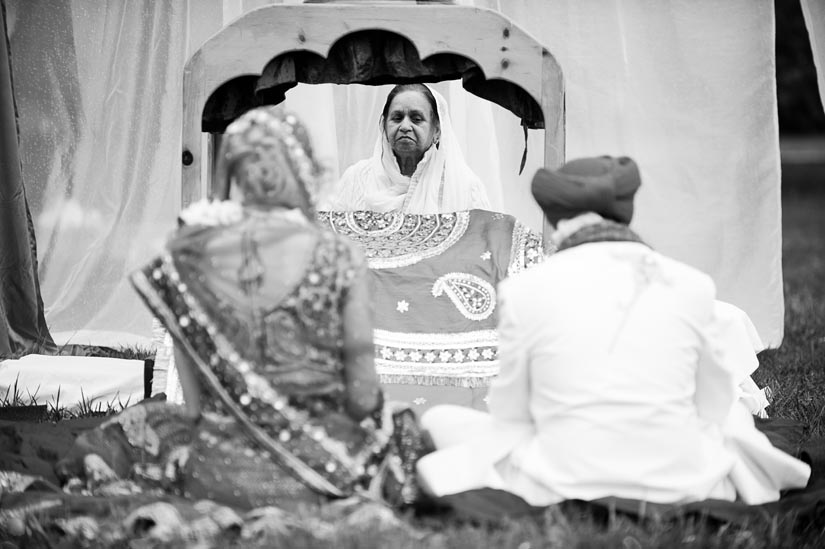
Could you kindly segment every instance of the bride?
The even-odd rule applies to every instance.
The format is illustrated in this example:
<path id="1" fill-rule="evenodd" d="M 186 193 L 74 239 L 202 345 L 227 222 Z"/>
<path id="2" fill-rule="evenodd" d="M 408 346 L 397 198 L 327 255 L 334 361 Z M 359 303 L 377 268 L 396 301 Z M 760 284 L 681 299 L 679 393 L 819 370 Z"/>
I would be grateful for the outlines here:
<path id="1" fill-rule="evenodd" d="M 414 462 L 423 449 L 413 414 L 407 408 L 395 410 L 384 404 L 374 367 L 371 316 L 366 286 L 366 263 L 359 249 L 344 238 L 315 226 L 314 194 L 320 176 L 304 127 L 291 115 L 256 108 L 229 125 L 220 153 L 218 174 L 221 184 L 234 186 L 242 202 L 201 202 L 181 214 L 184 224 L 170 239 L 164 254 L 131 277 L 136 290 L 173 337 L 185 407 L 156 403 L 129 408 L 96 430 L 82 436 L 63 468 L 69 476 L 94 452 L 118 475 L 142 485 L 158 486 L 187 497 L 211 499 L 236 506 L 289 505 L 325 497 L 342 497 L 368 487 L 394 504 L 410 504 L 416 497 Z"/>

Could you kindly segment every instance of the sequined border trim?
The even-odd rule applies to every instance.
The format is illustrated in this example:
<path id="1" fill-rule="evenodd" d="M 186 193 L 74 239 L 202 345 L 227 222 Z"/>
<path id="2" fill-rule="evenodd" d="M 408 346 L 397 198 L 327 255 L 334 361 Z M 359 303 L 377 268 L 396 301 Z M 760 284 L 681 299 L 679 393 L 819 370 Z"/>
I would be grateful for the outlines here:
<path id="1" fill-rule="evenodd" d="M 456 243 L 465 233 L 469 225 L 470 211 L 441 214 L 406 214 L 396 211 L 383 213 L 366 211 L 346 212 L 338 211 L 318 212 L 318 220 L 338 233 L 346 236 L 359 243 L 364 249 L 369 268 L 374 269 L 398 268 L 415 264 L 423 260 L 440 255 Z"/>
<path id="2" fill-rule="evenodd" d="M 510 261 L 507 272 L 509 276 L 516 274 L 543 261 L 545 257 L 543 251 L 542 240 L 540 236 L 517 220 L 513 229 L 512 238 Z"/>
<path id="3" fill-rule="evenodd" d="M 309 425 L 309 414 L 288 404 L 286 398 L 277 391 L 267 379 L 254 371 L 249 363 L 241 358 L 230 341 L 219 331 L 194 297 L 183 284 L 183 289 L 179 288 L 186 304 L 194 312 L 193 318 L 207 331 L 214 341 L 216 349 L 223 359 L 244 378 L 250 397 L 257 398 L 271 406 L 288 420 L 293 431 L 301 431 L 325 451 L 357 475 L 363 473 L 358 470 L 358 460 L 351 458 L 346 449 L 346 444 L 327 434 L 322 427 Z M 163 264 L 178 278 L 177 272 L 171 257 L 167 255 Z M 334 473 L 327 468 L 327 473 Z M 367 453 L 370 449 L 364 448 Z"/>
<path id="4" fill-rule="evenodd" d="M 452 272 L 439 277 L 433 285 L 431 291 L 433 296 L 437 298 L 446 293 L 461 314 L 469 320 L 480 321 L 489 317 L 496 308 L 496 293 L 494 287 L 487 281 L 477 276 L 468 273 Z"/>
<path id="5" fill-rule="evenodd" d="M 498 333 L 494 330 L 484 330 L 452 334 L 446 333 L 404 333 L 381 330 L 374 330 L 377 372 L 382 383 L 433 385 L 465 387 L 486 387 L 498 373 Z"/>

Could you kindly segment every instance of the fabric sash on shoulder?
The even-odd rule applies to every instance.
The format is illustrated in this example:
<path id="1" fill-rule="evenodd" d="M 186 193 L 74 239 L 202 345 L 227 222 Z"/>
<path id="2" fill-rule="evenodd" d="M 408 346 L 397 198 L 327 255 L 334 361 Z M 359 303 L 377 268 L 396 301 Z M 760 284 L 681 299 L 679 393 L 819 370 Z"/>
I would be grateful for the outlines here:
<path id="1" fill-rule="evenodd" d="M 364 473 L 365 455 L 350 456 L 344 443 L 328 436 L 323 427 L 312 422 L 307 412 L 290 405 L 288 399 L 282 395 L 241 356 L 226 337 L 220 333 L 181 279 L 170 255 L 131 275 L 131 282 L 148 306 L 167 328 L 178 346 L 191 358 L 203 383 L 220 401 L 223 406 L 242 426 L 251 439 L 272 455 L 273 460 L 311 488 L 325 495 L 341 498 L 351 493 L 356 482 Z M 277 440 L 251 419 L 262 410 L 285 419 L 286 427 L 276 434 Z M 236 400 L 225 388 L 233 381 L 237 387 L 240 378 L 243 391 Z M 364 448 L 368 454 L 374 448 Z"/>

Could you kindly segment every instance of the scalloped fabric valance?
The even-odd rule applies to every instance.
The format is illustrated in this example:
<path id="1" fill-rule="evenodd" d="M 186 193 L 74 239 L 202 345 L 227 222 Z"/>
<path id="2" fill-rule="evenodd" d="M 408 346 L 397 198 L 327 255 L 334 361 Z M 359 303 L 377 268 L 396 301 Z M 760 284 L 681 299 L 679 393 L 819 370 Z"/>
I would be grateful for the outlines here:
<path id="1" fill-rule="evenodd" d="M 286 92 L 300 83 L 317 84 L 325 83 L 379 85 L 416 82 L 427 83 L 460 79 L 468 92 L 502 106 L 521 119 L 524 126 L 530 129 L 544 129 L 544 119 L 541 107 L 531 95 L 515 83 L 500 79 L 487 79 L 475 62 L 458 54 L 439 53 L 422 60 L 413 44 L 402 36 L 388 31 L 370 30 L 357 32 L 343 37 L 334 44 L 326 58 L 305 50 L 286 52 L 270 60 L 260 75 L 243 75 L 226 82 L 212 93 L 205 105 L 202 120 L 202 131 L 222 133 L 230 122 L 247 110 L 257 106 L 278 104 L 284 100 Z"/>

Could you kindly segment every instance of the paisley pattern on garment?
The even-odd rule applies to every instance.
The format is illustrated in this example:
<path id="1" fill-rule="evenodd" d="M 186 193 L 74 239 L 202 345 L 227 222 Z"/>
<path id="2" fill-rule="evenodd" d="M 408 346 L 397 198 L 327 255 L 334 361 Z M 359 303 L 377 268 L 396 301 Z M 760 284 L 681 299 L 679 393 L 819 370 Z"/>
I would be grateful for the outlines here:
<path id="1" fill-rule="evenodd" d="M 443 253 L 456 243 L 464 234 L 468 227 L 470 211 L 439 214 L 405 214 L 399 211 L 385 212 L 360 211 L 350 212 L 335 211 L 333 212 L 319 212 L 318 217 L 321 223 L 359 243 L 363 247 L 370 269 L 382 269 L 408 266 Z"/>
<path id="2" fill-rule="evenodd" d="M 495 290 L 491 284 L 477 276 L 465 273 L 449 273 L 437 279 L 432 288 L 433 297 L 438 297 L 446 293 L 458 309 L 466 318 L 477 321 L 486 319 L 492 314 L 496 304 L 496 295 Z"/>
<path id="3" fill-rule="evenodd" d="M 434 387 L 440 394 L 452 389 L 473 393 L 473 401 L 482 404 L 483 392 L 498 372 L 496 324 L 497 320 L 495 287 L 502 280 L 542 261 L 545 257 L 541 237 L 510 215 L 477 209 L 453 214 L 430 215 L 369 212 L 320 212 L 319 217 L 321 224 L 358 242 L 369 257 L 369 288 L 374 310 L 374 336 L 376 369 L 389 398 L 396 399 L 393 388 L 403 386 Z M 404 393 L 404 401 L 412 401 L 417 396 Z"/>

